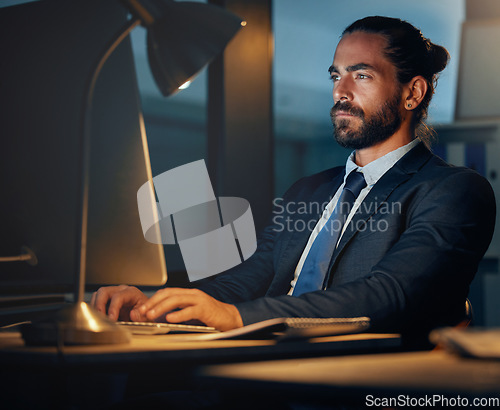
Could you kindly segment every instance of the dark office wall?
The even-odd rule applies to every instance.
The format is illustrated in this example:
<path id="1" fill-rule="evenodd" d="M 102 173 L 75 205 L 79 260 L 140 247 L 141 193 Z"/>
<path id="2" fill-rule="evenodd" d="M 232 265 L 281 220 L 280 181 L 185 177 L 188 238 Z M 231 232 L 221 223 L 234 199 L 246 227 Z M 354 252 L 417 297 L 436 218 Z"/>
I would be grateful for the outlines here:
<path id="1" fill-rule="evenodd" d="M 268 220 L 272 204 L 274 181 L 273 157 L 272 92 L 271 78 L 273 53 L 273 42 L 271 22 L 271 0 L 213 0 L 209 2 L 221 6 L 238 15 L 247 23 L 229 44 L 223 54 L 209 68 L 208 137 L 209 170 L 215 183 L 217 192 L 223 195 L 243 197 L 250 202 L 257 229 L 261 229 Z"/>

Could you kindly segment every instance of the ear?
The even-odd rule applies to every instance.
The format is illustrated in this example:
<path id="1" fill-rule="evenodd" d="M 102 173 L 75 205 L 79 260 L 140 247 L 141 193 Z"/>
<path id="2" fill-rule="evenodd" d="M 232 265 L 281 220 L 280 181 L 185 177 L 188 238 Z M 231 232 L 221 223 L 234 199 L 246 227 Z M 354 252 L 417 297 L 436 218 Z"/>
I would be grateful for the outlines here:
<path id="1" fill-rule="evenodd" d="M 422 101 L 426 94 L 428 87 L 427 82 L 423 76 L 416 76 L 404 86 L 404 92 L 403 96 L 405 104 L 405 108 L 410 111 L 416 108 Z"/>

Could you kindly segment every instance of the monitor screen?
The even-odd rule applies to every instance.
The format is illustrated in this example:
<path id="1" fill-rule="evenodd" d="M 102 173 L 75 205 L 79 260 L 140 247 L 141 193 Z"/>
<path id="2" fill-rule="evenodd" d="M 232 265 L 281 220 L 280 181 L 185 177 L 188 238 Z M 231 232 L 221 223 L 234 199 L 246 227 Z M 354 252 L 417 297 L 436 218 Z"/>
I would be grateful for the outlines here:
<path id="1" fill-rule="evenodd" d="M 89 74 L 99 55 L 127 19 L 126 13 L 119 2 L 54 0 L 0 8 L 0 123 L 2 127 L 0 145 L 0 258 L 20 254 L 23 246 L 28 247 L 37 255 L 38 263 L 34 266 L 24 262 L 0 262 L 0 300 L 10 300 L 25 295 L 41 295 L 73 292 L 77 267 L 77 237 L 80 220 L 78 197 L 80 160 L 79 137 L 81 131 L 83 96 Z M 98 285 L 112 284 L 161 285 L 167 281 L 163 247 L 146 241 L 142 231 L 137 205 L 137 189 L 152 177 L 130 42 L 127 38 L 114 52 L 104 66 L 98 79 L 93 100 L 87 258 L 87 283 Z"/>

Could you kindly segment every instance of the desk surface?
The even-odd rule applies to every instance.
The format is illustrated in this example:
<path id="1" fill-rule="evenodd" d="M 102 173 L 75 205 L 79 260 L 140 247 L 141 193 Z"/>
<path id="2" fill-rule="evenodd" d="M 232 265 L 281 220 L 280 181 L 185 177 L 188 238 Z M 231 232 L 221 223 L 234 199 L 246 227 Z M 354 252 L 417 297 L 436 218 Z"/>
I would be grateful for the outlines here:
<path id="1" fill-rule="evenodd" d="M 277 395 L 281 388 L 289 398 L 291 394 L 319 396 L 352 395 L 363 396 L 369 394 L 386 394 L 390 392 L 396 394 L 453 394 L 460 393 L 480 397 L 500 397 L 500 361 L 491 361 L 463 358 L 440 350 L 430 352 L 394 353 L 374 355 L 360 355 L 273 361 L 212 366 L 202 369 L 201 377 L 219 385 L 223 384 L 229 388 L 242 388 L 254 391 L 271 391 Z"/>
<path id="2" fill-rule="evenodd" d="M 399 335 L 385 334 L 360 334 L 324 337 L 307 340 L 279 342 L 275 340 L 238 340 L 192 341 L 189 335 L 170 335 L 134 336 L 130 344 L 77 346 L 65 346 L 60 351 L 55 347 L 35 347 L 25 346 L 19 332 L 0 332 L 0 363 L 4 366 L 59 366 L 63 358 L 63 365 L 86 366 L 102 365 L 113 366 L 148 365 L 152 363 L 167 362 L 181 362 L 189 364 L 190 360 L 197 365 L 205 363 L 221 363 L 241 361 L 342 354 L 350 353 L 384 351 L 397 349 L 400 345 Z"/>

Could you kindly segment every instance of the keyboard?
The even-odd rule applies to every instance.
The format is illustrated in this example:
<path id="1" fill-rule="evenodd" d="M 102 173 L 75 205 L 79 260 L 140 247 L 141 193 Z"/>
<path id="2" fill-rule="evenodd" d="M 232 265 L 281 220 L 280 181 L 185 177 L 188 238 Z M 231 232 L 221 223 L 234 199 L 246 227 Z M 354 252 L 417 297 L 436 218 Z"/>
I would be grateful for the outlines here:
<path id="1" fill-rule="evenodd" d="M 144 322 L 134 322 L 120 321 L 116 323 L 126 328 L 133 334 L 138 335 L 158 335 L 170 333 L 216 333 L 220 331 L 214 328 L 202 325 L 176 324 L 168 323 Z"/>

